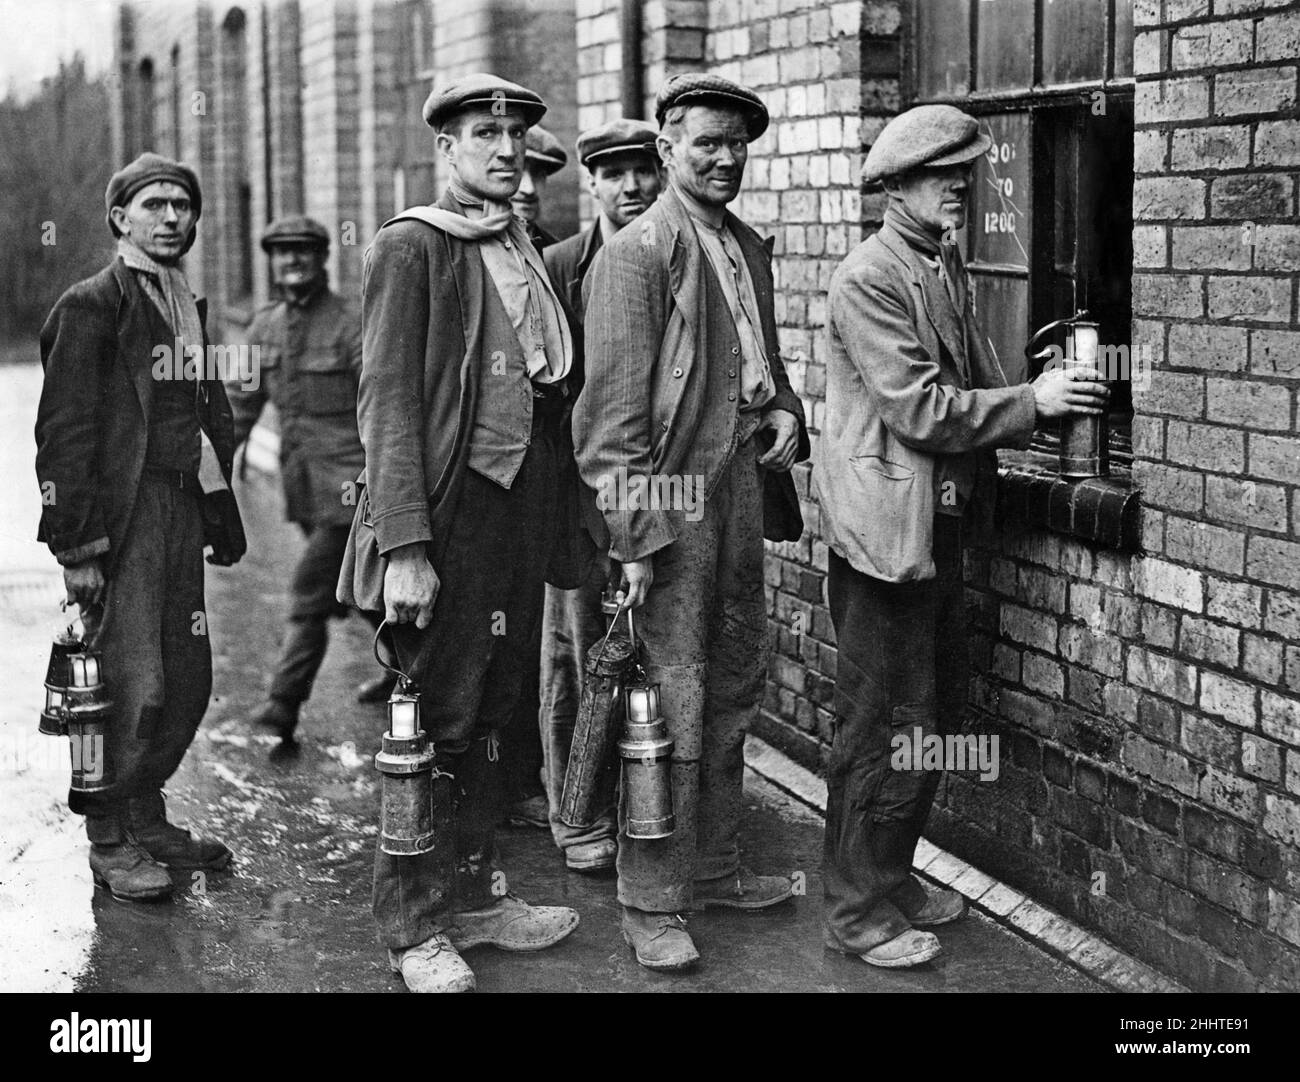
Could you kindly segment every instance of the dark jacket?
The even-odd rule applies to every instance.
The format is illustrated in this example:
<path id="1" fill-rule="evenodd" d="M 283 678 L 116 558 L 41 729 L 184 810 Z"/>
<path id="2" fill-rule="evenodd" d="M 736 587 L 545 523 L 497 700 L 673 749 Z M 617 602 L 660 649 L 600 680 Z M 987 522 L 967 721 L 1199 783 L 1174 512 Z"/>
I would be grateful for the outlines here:
<path id="1" fill-rule="evenodd" d="M 586 229 L 545 249 L 543 257 L 554 288 L 578 319 L 582 320 L 585 314 L 582 296 L 582 285 L 591 265 L 602 246 L 603 239 L 599 218 Z"/>
<path id="2" fill-rule="evenodd" d="M 706 492 L 711 490 L 735 447 L 725 437 L 735 431 L 739 417 L 735 400 L 705 394 L 713 365 L 729 365 L 728 372 L 738 377 L 740 351 L 734 321 L 685 208 L 672 189 L 666 189 L 653 206 L 605 245 L 591 267 L 585 331 L 586 385 L 574 408 L 573 425 L 578 466 L 585 483 L 598 490 L 623 468 L 628 476 L 677 475 L 692 454 L 697 437 L 706 433 L 721 451 L 702 465 Z M 770 244 L 728 212 L 725 219 L 744 253 L 760 310 L 763 338 L 777 394 L 761 411 L 786 410 L 799 419 L 799 460 L 810 455 L 803 406 L 791 387 L 779 354 L 774 312 Z M 642 559 L 676 540 L 682 511 L 638 507 L 612 507 L 604 511 L 612 558 L 624 562 Z M 764 471 L 764 536 L 771 540 L 797 540 L 804 526 L 791 474 Z"/>
<path id="3" fill-rule="evenodd" d="M 306 525 L 348 525 L 355 509 L 354 483 L 365 462 L 357 425 L 357 400 L 361 361 L 361 320 L 356 307 L 325 287 L 302 305 L 284 299 L 261 308 L 244 337 L 259 350 L 260 380 L 255 388 L 232 381 L 226 386 L 234 416 L 234 435 L 236 447 L 246 439 L 268 400 L 275 404 L 279 418 L 281 473 L 288 520 Z"/>
<path id="4" fill-rule="evenodd" d="M 1028 385 L 1009 386 L 984 336 L 978 332 L 969 306 L 959 319 L 939 277 L 889 224 L 852 251 L 833 275 L 829 291 L 826 414 L 814 477 L 827 544 L 859 571 L 890 582 L 933 578 L 932 522 L 947 489 L 961 507 L 975 489 L 981 453 L 998 446 L 1027 446 L 1036 418 L 1034 394 Z"/>
<path id="5" fill-rule="evenodd" d="M 173 348 L 175 334 L 120 258 L 98 273 L 72 286 L 59 298 L 39 334 L 44 376 L 36 423 L 36 471 L 44 499 L 37 540 L 45 542 L 62 565 L 76 564 L 94 556 L 103 557 L 105 574 L 110 576 L 128 528 L 144 464 L 154 386 L 154 347 Z M 220 379 L 203 379 L 199 399 L 198 422 L 211 441 L 228 485 L 234 448 L 232 414 Z M 243 538 L 236 505 L 229 494 L 223 494 L 216 518 L 204 507 L 208 543 L 221 543 L 234 533 Z M 198 301 L 201 320 L 206 316 L 206 302 Z"/>

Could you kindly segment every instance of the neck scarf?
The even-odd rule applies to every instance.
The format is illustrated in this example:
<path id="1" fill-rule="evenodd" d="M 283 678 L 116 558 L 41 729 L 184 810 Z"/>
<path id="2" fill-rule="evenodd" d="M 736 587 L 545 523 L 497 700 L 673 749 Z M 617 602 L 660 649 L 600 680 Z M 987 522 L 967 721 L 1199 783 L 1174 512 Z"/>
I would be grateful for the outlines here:
<path id="1" fill-rule="evenodd" d="M 933 232 L 916 220 L 899 200 L 891 199 L 886 209 L 884 218 L 885 224 L 892 226 L 910 246 L 937 261 L 939 276 L 943 281 L 949 297 L 959 318 L 964 314 L 967 299 L 964 269 L 955 239 L 936 237 Z"/>
<path id="2" fill-rule="evenodd" d="M 134 271 L 145 293 L 163 316 L 173 333 L 174 369 L 184 372 L 191 357 L 196 357 L 195 402 L 196 414 L 206 372 L 203 329 L 193 294 L 182 271 L 176 266 L 163 265 L 154 260 L 123 236 L 118 243 L 118 254 L 128 268 Z M 199 478 L 202 490 L 206 493 L 228 488 L 217 455 L 207 435 L 200 426 L 200 461 Z"/>

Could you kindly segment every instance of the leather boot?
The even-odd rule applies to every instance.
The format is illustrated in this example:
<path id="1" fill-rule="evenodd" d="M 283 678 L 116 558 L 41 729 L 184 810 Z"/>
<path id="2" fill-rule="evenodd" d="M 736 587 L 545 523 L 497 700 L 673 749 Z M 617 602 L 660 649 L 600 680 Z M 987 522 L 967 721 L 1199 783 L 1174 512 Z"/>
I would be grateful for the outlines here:
<path id="1" fill-rule="evenodd" d="M 270 730 L 287 743 L 294 741 L 294 732 L 298 724 L 300 703 L 271 697 L 266 703 L 250 717 L 250 723 L 255 726 Z"/>
<path id="2" fill-rule="evenodd" d="M 87 816 L 86 825 L 90 843 L 89 862 L 95 884 L 110 891 L 115 898 L 131 901 L 155 901 L 167 898 L 172 894 L 172 882 L 167 870 L 154 861 L 136 842 L 124 828 L 119 816 Z"/>
<path id="3" fill-rule="evenodd" d="M 214 840 L 194 838 L 190 832 L 166 821 L 164 799 L 160 790 L 146 796 L 130 799 L 127 803 L 129 828 L 136 841 L 156 862 L 170 868 L 183 869 L 222 870 L 228 866 L 233 855 L 225 845 Z"/>
<path id="4" fill-rule="evenodd" d="M 638 963 L 647 968 L 666 971 L 686 969 L 698 962 L 700 956 L 687 930 L 685 919 L 679 915 L 647 912 L 630 907 L 623 907 L 622 933 L 626 943 L 633 948 Z"/>

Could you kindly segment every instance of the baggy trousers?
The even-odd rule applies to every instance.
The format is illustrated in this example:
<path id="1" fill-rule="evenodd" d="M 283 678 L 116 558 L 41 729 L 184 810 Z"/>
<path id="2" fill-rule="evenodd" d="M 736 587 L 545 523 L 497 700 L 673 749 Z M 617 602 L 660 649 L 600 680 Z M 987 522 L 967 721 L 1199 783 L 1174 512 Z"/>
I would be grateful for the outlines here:
<path id="1" fill-rule="evenodd" d="M 212 686 L 212 661 L 204 603 L 203 528 L 197 496 L 168 483 L 163 475 L 144 472 L 131 519 L 107 587 L 97 632 L 104 677 L 107 691 L 114 704 L 104 750 L 115 783 L 102 793 L 69 792 L 69 808 L 87 817 L 87 832 L 92 843 L 115 844 L 121 840 L 127 799 L 148 797 L 159 792 L 181 763 L 206 710 Z"/>
<path id="2" fill-rule="evenodd" d="M 309 698 L 315 677 L 324 659 L 328 642 L 328 619 L 345 617 L 349 610 L 335 599 L 335 590 L 350 530 L 349 525 L 320 524 L 302 527 L 307 541 L 293 573 L 288 624 L 269 692 L 270 697 L 298 704 Z M 382 618 L 380 614 L 362 613 L 375 628 Z"/>
<path id="3" fill-rule="evenodd" d="M 601 597 L 609 577 L 609 560 L 605 557 L 595 560 L 587 580 L 575 589 L 563 590 L 547 585 L 543 618 L 540 728 L 543 756 L 543 772 L 548 800 L 551 831 L 556 845 L 563 849 L 616 836 L 614 808 L 602 809 L 588 828 L 570 827 L 559 820 L 560 805 L 585 674 L 584 666 L 589 649 L 605 635 L 609 623 L 601 610 Z"/>
<path id="4" fill-rule="evenodd" d="M 653 581 L 644 604 L 634 614 L 648 677 L 660 685 L 661 707 L 674 745 L 671 770 L 676 831 L 666 839 L 638 840 L 626 837 L 626 807 L 619 812 L 618 899 L 624 905 L 651 912 L 673 912 L 691 908 L 694 882 L 734 875 L 739 866 L 738 832 L 742 801 L 744 735 L 758 710 L 766 674 L 768 650 L 763 573 L 762 490 L 754 438 L 740 445 L 704 506 L 699 521 L 685 521 L 677 541 L 653 554 Z"/>
<path id="5" fill-rule="evenodd" d="M 828 794 L 823 863 L 827 945 L 858 955 L 906 931 L 926 896 L 911 874 L 913 856 L 942 774 L 937 770 L 892 769 L 893 737 L 898 734 L 912 741 L 917 727 L 924 736 L 958 731 L 966 707 L 968 666 L 961 560 L 960 518 L 936 515 L 933 548 L 935 579 L 894 584 L 859 573 L 833 551 L 829 556 L 828 599 L 838 645 L 832 745 L 827 776 Z"/>
<path id="6" fill-rule="evenodd" d="M 508 491 L 468 469 L 443 555 L 434 569 L 441 582 L 431 625 L 422 631 L 407 623 L 394 628 L 394 644 L 401 666 L 421 687 L 420 719 L 435 748 L 437 769 L 451 773 L 452 805 L 450 821 L 434 821 L 434 849 L 419 856 L 391 856 L 376 848 L 372 907 L 382 942 L 394 951 L 419 944 L 446 926 L 451 912 L 486 907 L 507 891 L 504 874 L 495 867 L 495 828 L 503 809 L 503 773 L 499 755 L 499 735 L 517 710 L 526 651 L 541 617 L 542 581 L 553 549 L 556 523 L 559 428 L 551 400 L 535 399 L 532 435 L 519 471 Z M 417 653 L 428 658 L 421 672 L 410 671 Z"/>

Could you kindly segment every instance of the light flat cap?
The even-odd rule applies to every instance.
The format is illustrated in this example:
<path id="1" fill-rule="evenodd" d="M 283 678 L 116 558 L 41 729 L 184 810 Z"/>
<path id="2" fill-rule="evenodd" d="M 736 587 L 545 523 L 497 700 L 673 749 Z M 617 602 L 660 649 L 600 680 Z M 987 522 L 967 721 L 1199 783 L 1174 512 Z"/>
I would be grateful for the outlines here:
<path id="1" fill-rule="evenodd" d="M 197 176 L 191 168 L 183 163 L 162 156 L 152 152 L 145 152 L 113 175 L 108 184 L 105 195 L 106 215 L 110 229 L 116 237 L 117 231 L 111 220 L 111 208 L 118 206 L 126 206 L 140 189 L 154 182 L 169 182 L 177 184 L 186 189 L 190 197 L 196 221 L 201 214 L 202 195 Z"/>
<path id="2" fill-rule="evenodd" d="M 523 110 L 528 125 L 535 125 L 547 111 L 547 105 L 540 96 L 531 90 L 488 73 L 474 73 L 445 86 L 434 90 L 425 101 L 422 112 L 425 122 L 437 130 L 456 113 L 470 107 L 501 107 L 512 104 Z"/>
<path id="3" fill-rule="evenodd" d="M 540 126 L 529 127 L 526 137 L 526 163 L 535 167 L 548 176 L 563 168 L 567 161 L 567 154 L 559 140 L 550 132 Z"/>
<path id="4" fill-rule="evenodd" d="M 697 73 L 683 73 L 670 77 L 657 94 L 655 116 L 662 128 L 666 112 L 674 106 L 699 104 L 738 109 L 747 115 L 748 138 L 751 142 L 761 136 L 769 125 L 769 114 L 763 102 L 752 90 L 716 75 Z"/>
<path id="5" fill-rule="evenodd" d="M 331 237 L 325 226 L 310 217 L 298 215 L 278 219 L 269 224 L 261 235 L 260 244 L 263 250 L 269 252 L 273 245 L 302 244 L 309 244 L 328 249 Z"/>
<path id="6" fill-rule="evenodd" d="M 643 153 L 649 156 L 657 166 L 659 160 L 656 148 L 657 130 L 646 122 L 633 119 L 621 118 L 585 132 L 578 137 L 576 148 L 579 161 L 584 167 L 591 168 L 603 158 L 615 155 L 633 153 Z"/>
<path id="7" fill-rule="evenodd" d="M 863 182 L 872 183 L 919 168 L 941 167 L 972 161 L 986 152 L 992 144 L 991 136 L 980 131 L 978 119 L 950 105 L 935 104 L 916 107 L 893 118 L 883 129 L 868 153 L 862 172 Z"/>

